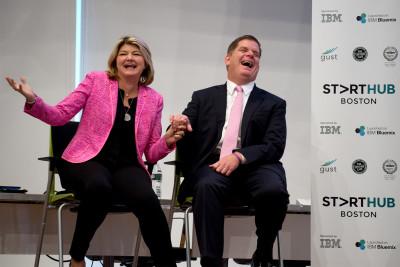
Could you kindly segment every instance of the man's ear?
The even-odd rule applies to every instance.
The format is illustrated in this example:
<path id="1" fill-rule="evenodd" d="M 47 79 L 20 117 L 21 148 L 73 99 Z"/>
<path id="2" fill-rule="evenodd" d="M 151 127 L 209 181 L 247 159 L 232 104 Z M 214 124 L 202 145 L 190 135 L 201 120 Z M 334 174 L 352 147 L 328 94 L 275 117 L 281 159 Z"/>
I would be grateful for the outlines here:
<path id="1" fill-rule="evenodd" d="M 230 63 L 230 56 L 231 55 L 227 54 L 224 59 L 224 62 L 227 67 Z"/>

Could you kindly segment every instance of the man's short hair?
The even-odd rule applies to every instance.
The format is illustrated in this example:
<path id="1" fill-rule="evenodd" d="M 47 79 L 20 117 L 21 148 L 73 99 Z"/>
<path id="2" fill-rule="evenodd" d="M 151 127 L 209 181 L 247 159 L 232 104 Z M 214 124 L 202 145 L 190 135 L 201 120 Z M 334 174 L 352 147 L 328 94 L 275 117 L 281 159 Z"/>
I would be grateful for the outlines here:
<path id="1" fill-rule="evenodd" d="M 245 40 L 251 40 L 257 43 L 259 47 L 260 56 L 261 58 L 261 45 L 257 38 L 252 35 L 243 35 L 239 37 L 232 41 L 230 45 L 229 45 L 227 50 L 227 54 L 231 54 L 234 49 L 236 49 L 240 41 Z"/>

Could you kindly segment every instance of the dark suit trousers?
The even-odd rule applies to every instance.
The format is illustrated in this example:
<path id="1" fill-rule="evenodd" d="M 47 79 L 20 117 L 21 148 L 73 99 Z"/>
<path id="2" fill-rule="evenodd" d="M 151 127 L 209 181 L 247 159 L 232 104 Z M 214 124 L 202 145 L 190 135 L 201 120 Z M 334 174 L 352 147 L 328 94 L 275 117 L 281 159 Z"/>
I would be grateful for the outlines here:
<path id="1" fill-rule="evenodd" d="M 242 165 L 228 177 L 217 173 L 207 166 L 202 167 L 195 173 L 194 200 L 193 207 L 194 215 L 194 219 L 200 252 L 202 257 L 201 262 L 202 266 L 219 266 L 222 259 L 223 251 L 224 207 L 239 198 L 247 202 L 255 208 L 255 219 L 257 239 L 257 248 L 255 255 L 260 259 L 268 261 L 272 260 L 272 252 L 273 246 L 276 236 L 282 225 L 287 210 L 288 198 L 288 194 L 286 188 L 286 181 L 284 175 L 280 175 L 268 165 L 263 165 L 251 168 Z"/>
<path id="2" fill-rule="evenodd" d="M 139 222 L 144 241 L 149 248 L 156 266 L 176 266 L 171 243 L 168 225 L 158 199 L 153 190 L 149 176 L 143 168 L 134 165 L 121 167 L 112 170 L 104 165 L 96 161 L 90 161 L 76 164 L 62 161 L 59 167 L 61 178 L 66 188 L 70 189 L 79 197 L 80 201 L 75 230 L 70 250 L 70 256 L 76 260 L 83 260 L 94 234 L 105 218 L 111 204 L 116 203 L 126 204 L 137 217 Z"/>

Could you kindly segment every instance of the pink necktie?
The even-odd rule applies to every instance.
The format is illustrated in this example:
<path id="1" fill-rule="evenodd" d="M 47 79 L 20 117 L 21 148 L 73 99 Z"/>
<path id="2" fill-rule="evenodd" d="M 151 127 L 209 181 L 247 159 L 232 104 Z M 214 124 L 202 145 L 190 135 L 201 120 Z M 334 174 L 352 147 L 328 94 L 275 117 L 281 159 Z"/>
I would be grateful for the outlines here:
<path id="1" fill-rule="evenodd" d="M 243 89 L 238 85 L 235 89 L 237 93 L 230 112 L 229 119 L 227 126 L 227 130 L 226 130 L 221 150 L 220 157 L 221 158 L 232 153 L 232 150 L 236 148 L 237 146 L 239 131 L 242 114 L 243 98 Z"/>

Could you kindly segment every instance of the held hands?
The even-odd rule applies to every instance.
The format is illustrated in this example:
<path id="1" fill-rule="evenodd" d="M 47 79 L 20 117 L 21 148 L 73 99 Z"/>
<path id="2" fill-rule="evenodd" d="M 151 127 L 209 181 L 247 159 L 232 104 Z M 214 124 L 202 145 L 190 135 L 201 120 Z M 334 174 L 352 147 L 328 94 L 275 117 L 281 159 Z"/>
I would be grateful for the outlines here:
<path id="1" fill-rule="evenodd" d="M 13 79 L 9 77 L 5 77 L 6 80 L 13 89 L 17 92 L 21 94 L 26 98 L 26 102 L 29 103 L 34 103 L 35 99 L 35 95 L 31 87 L 27 82 L 27 79 L 24 77 L 20 78 L 20 83 L 17 82 Z"/>
<path id="2" fill-rule="evenodd" d="M 213 164 L 209 165 L 209 167 L 213 169 L 215 171 L 223 175 L 228 176 L 235 170 L 237 169 L 240 164 L 240 161 L 238 157 L 233 154 L 231 154 L 222 158 L 218 161 Z"/>
<path id="3" fill-rule="evenodd" d="M 187 116 L 178 114 L 179 115 L 171 115 L 170 118 L 170 126 L 165 136 L 166 138 L 167 145 L 170 147 L 174 144 L 181 139 L 182 139 L 185 134 L 186 131 L 192 132 L 192 128 L 189 120 Z"/>

